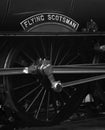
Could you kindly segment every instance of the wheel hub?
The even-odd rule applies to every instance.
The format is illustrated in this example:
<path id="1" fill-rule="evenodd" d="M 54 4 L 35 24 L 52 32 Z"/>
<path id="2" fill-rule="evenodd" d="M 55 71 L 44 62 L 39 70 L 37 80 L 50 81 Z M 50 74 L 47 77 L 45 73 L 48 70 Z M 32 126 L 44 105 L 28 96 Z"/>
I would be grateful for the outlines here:
<path id="1" fill-rule="evenodd" d="M 61 92 L 62 90 L 62 85 L 60 81 L 55 81 L 54 75 L 52 73 L 52 66 L 49 60 L 43 59 L 45 60 L 41 60 L 40 58 L 39 63 L 38 67 L 37 67 L 41 74 L 45 75 L 45 77 L 46 75 L 49 80 L 51 84 L 51 89 L 52 89 L 56 92 Z"/>

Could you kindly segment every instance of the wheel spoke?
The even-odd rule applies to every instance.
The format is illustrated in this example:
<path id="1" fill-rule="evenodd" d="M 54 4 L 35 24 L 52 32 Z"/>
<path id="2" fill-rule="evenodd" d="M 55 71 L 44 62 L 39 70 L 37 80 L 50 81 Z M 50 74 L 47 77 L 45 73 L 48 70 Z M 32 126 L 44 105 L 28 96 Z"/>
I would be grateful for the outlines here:
<path id="1" fill-rule="evenodd" d="M 77 55 L 70 60 L 69 61 L 67 64 L 68 66 L 70 64 L 77 59 L 80 55 L 79 52 Z"/>
<path id="2" fill-rule="evenodd" d="M 44 56 L 45 59 L 47 55 L 46 56 L 46 52 L 43 41 L 42 40 L 41 38 L 41 44 Z"/>
<path id="3" fill-rule="evenodd" d="M 17 61 L 16 59 L 15 62 L 16 63 L 20 66 L 24 66 L 24 67 L 28 65 L 28 63 L 25 59 L 24 56 L 20 56 Z"/>
<path id="4" fill-rule="evenodd" d="M 63 62 L 67 55 L 69 54 L 70 50 L 68 50 L 61 60 L 58 64 L 59 65 Z"/>
<path id="5" fill-rule="evenodd" d="M 41 58 L 41 57 L 37 49 L 35 48 L 33 48 L 36 53 L 36 55 L 39 57 L 37 58 Z"/>
<path id="6" fill-rule="evenodd" d="M 18 103 L 25 99 L 25 98 L 31 94 L 41 86 L 42 85 L 38 85 L 37 87 L 33 89 L 20 99 L 19 98 Z"/>
<path id="7" fill-rule="evenodd" d="M 52 53 L 53 49 L 52 46 L 52 42 L 51 44 L 50 55 L 50 61 L 52 65 Z"/>
<path id="8" fill-rule="evenodd" d="M 50 92 L 49 90 L 48 94 L 47 107 L 47 120 L 46 118 L 47 122 L 49 120 L 48 116 L 49 118 L 49 110 L 50 98 Z"/>
<path id="9" fill-rule="evenodd" d="M 41 88 L 41 89 L 34 99 L 33 100 L 26 110 L 27 113 L 31 107 L 39 96 L 43 90 L 45 88 Z"/>
<path id="10" fill-rule="evenodd" d="M 38 110 L 36 114 L 36 119 L 37 119 L 42 105 L 45 97 L 46 91 L 47 90 L 45 90 L 40 103 Z"/>
<path id="11" fill-rule="evenodd" d="M 36 61 L 30 56 L 29 55 L 29 54 L 24 51 L 22 51 L 25 56 L 33 63 Z"/>
<path id="12" fill-rule="evenodd" d="M 55 59 L 54 64 L 55 65 L 58 59 L 60 52 L 62 48 L 62 45 L 59 49 Z"/>
<path id="13" fill-rule="evenodd" d="M 36 83 L 36 81 L 33 82 L 19 86 L 19 87 L 14 88 L 14 90 L 18 90 L 24 88 L 28 86 L 30 86 Z"/>

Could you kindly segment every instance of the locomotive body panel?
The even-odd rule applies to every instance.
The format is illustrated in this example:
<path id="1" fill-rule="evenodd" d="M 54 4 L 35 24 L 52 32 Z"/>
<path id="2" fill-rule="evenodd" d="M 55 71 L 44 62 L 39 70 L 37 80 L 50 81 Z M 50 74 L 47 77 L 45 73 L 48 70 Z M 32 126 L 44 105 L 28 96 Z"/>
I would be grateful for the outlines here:
<path id="1" fill-rule="evenodd" d="M 104 27 L 105 19 L 104 14 L 103 14 L 105 11 L 104 4 L 105 6 L 105 1 L 101 0 L 82 0 L 78 1 L 68 0 L 67 1 L 61 0 L 49 0 L 45 0 L 43 1 L 39 0 L 33 1 L 35 0 L 29 0 L 25 1 L 25 0 L 20 1 L 16 0 L 1 0 L 0 3 L 0 30 L 3 31 L 17 31 L 22 30 L 19 23 L 23 20 L 33 15 L 41 13 L 45 13 L 50 12 L 54 13 L 54 12 L 63 14 L 68 16 L 71 18 L 72 18 L 80 24 L 79 31 L 85 26 L 87 21 L 88 21 L 92 18 L 100 27 L 99 27 L 101 31 L 105 30 L 105 25 Z"/>

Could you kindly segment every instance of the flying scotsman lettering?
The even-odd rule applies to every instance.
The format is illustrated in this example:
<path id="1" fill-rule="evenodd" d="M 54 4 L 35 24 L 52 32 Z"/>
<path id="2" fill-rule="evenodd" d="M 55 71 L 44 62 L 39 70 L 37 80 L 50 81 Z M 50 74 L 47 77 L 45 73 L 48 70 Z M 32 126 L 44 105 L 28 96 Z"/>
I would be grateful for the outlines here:
<path id="1" fill-rule="evenodd" d="M 24 20 L 20 23 L 22 27 L 24 30 L 28 30 L 34 27 L 34 26 L 38 26 L 40 24 L 47 23 L 58 24 L 62 24 L 67 27 L 70 28 L 74 29 L 72 30 L 77 30 L 79 25 L 78 23 L 69 17 L 61 14 L 55 13 L 42 13 L 40 14 L 34 15 L 30 17 L 28 17 L 28 18 Z"/>

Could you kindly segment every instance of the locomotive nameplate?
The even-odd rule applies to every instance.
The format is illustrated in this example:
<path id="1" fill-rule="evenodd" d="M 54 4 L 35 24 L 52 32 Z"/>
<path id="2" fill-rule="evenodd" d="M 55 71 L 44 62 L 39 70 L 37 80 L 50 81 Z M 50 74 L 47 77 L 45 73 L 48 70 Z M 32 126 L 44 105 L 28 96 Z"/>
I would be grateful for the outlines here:
<path id="1" fill-rule="evenodd" d="M 28 31 L 34 27 L 36 26 L 36 27 L 40 25 L 41 24 L 62 24 L 68 28 L 70 28 L 76 31 L 77 30 L 79 25 L 76 21 L 69 17 L 65 15 L 57 13 L 39 13 L 41 14 L 37 14 L 27 18 L 20 23 L 23 29 L 27 31 L 28 29 Z"/>

